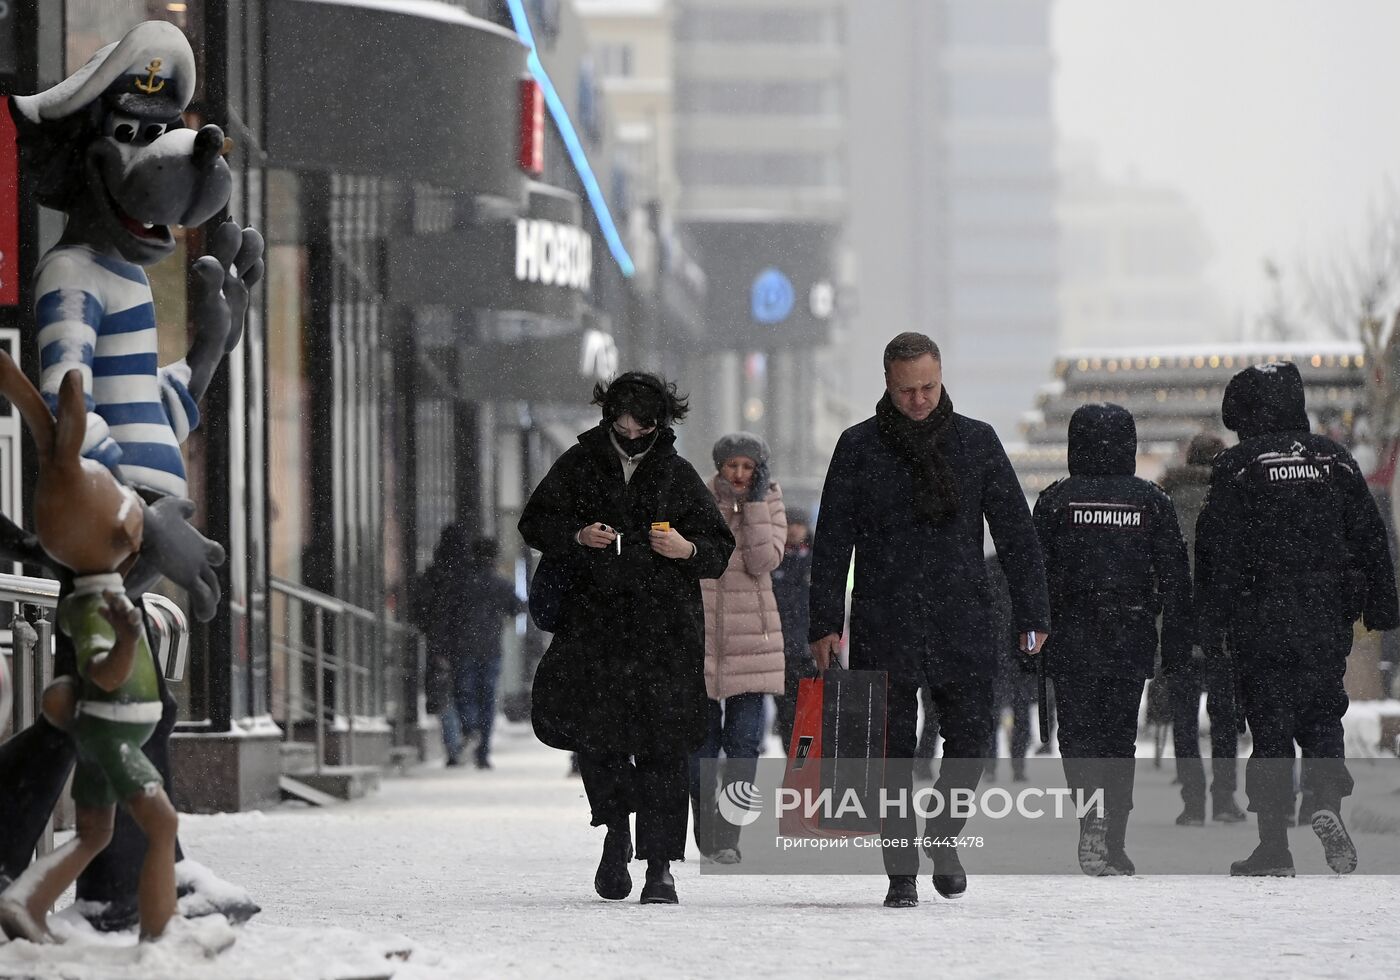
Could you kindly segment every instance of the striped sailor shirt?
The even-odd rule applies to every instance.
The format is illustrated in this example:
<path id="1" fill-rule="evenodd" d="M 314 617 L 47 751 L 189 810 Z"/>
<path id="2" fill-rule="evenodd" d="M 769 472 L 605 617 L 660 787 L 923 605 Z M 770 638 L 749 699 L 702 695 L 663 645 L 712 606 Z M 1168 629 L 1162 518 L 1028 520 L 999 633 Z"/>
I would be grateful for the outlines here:
<path id="1" fill-rule="evenodd" d="M 54 410 L 60 383 L 70 370 L 80 370 L 89 416 L 83 455 L 119 469 L 127 482 L 168 495 L 186 496 L 186 474 L 180 446 L 199 422 L 198 409 L 188 389 L 191 371 L 183 359 L 163 368 L 158 368 L 158 341 L 152 292 L 144 270 L 135 264 L 103 256 L 84 246 L 64 245 L 47 252 L 38 266 L 36 313 L 40 359 L 40 392 Z"/>

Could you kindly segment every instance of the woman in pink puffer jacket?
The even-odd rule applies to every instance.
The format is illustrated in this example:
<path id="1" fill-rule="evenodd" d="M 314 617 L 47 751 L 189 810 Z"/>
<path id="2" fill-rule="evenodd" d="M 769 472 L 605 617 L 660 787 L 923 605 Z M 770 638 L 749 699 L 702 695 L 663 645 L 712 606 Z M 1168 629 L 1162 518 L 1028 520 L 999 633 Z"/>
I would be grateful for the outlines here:
<path id="1" fill-rule="evenodd" d="M 717 472 L 709 485 L 737 543 L 726 572 L 718 579 L 701 581 L 706 631 L 705 681 L 709 698 L 709 729 L 705 742 L 692 758 L 691 777 L 696 842 L 703 854 L 719 863 L 738 863 L 738 828 L 715 816 L 718 773 L 715 764 L 722 750 L 725 757 L 722 785 L 752 781 L 764 734 L 765 694 L 783 694 L 785 671 L 783 635 L 770 575 L 782 561 L 786 538 L 786 517 L 781 489 L 769 479 L 769 449 L 760 436 L 742 432 L 724 436 L 714 445 L 713 456 Z"/>

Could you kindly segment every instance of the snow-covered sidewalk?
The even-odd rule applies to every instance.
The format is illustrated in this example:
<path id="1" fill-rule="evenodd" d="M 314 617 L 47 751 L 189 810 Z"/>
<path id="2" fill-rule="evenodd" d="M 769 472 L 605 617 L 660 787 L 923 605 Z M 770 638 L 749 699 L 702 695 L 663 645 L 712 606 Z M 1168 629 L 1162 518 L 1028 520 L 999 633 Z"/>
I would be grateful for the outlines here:
<path id="1" fill-rule="evenodd" d="M 1400 878 L 1311 876 L 1285 881 L 1142 875 L 1134 879 L 1006 876 L 973 877 L 965 899 L 942 901 L 923 878 L 920 908 L 882 909 L 882 878 L 704 876 L 694 859 L 676 868 L 680 907 L 603 902 L 591 890 L 602 833 L 588 826 L 582 784 L 566 776 L 568 756 L 539 746 L 524 726 L 501 726 L 493 771 L 427 769 L 386 781 L 376 797 L 326 811 L 288 804 L 267 813 L 183 817 L 182 835 L 191 856 L 249 889 L 265 910 L 246 926 L 231 929 L 237 940 L 226 952 L 204 958 L 229 929 L 221 920 L 197 920 L 173 941 L 135 949 L 132 937 L 97 937 L 62 922 L 73 939 L 67 946 L 42 949 L 18 942 L 0 946 L 0 977 L 130 980 L 216 978 L 269 980 L 388 976 L 401 980 L 495 976 L 928 976 L 1337 976 L 1393 976 L 1400 971 L 1400 949 L 1395 943 Z M 1252 826 L 1209 826 L 1190 833 L 1239 835 L 1242 857 L 1252 843 Z M 1308 829 L 1295 830 L 1295 854 L 1318 846 Z M 1172 774 L 1161 769 L 1162 792 Z"/>

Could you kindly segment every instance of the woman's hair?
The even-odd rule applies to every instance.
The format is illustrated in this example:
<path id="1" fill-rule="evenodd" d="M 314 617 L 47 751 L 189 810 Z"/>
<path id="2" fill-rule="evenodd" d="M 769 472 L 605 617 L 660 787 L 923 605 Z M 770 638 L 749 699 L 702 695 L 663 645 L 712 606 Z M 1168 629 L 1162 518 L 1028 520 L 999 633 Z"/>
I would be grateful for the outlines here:
<path id="1" fill-rule="evenodd" d="M 597 383 L 594 388 L 592 403 L 601 407 L 605 422 L 610 422 L 629 414 L 641 424 L 663 426 L 682 423 L 689 411 L 688 396 L 679 395 L 676 384 L 653 374 L 633 371 L 619 376 L 610 383 Z"/>

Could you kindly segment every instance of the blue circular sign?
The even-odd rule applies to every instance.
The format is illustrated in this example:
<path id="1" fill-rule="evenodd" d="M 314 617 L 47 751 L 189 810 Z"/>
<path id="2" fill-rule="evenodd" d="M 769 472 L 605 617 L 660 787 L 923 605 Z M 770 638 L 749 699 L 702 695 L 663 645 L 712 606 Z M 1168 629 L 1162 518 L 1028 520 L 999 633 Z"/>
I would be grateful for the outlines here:
<path id="1" fill-rule="evenodd" d="M 791 314 L 794 307 L 795 295 L 791 282 L 780 270 L 771 267 L 761 271 L 754 281 L 751 292 L 751 306 L 753 319 L 759 323 L 774 324 L 782 322 Z"/>

